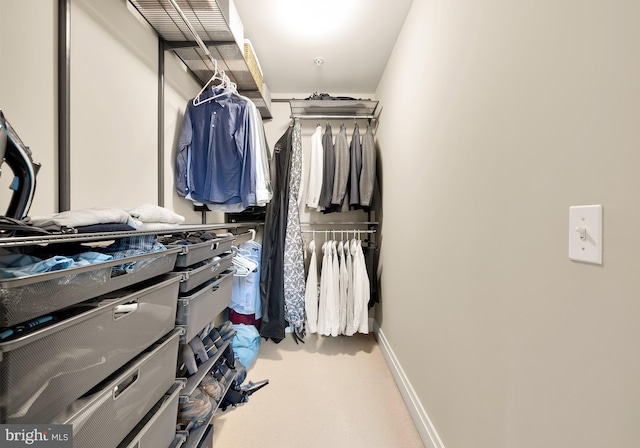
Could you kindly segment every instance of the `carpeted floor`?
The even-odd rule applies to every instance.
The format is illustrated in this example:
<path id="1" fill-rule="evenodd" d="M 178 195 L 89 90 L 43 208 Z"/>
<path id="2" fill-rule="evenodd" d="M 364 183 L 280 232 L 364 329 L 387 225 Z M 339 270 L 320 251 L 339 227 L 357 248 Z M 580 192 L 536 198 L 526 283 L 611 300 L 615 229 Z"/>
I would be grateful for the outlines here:
<path id="1" fill-rule="evenodd" d="M 214 427 L 213 446 L 223 448 L 243 448 L 248 447 L 277 448 L 423 448 L 421 440 L 373 334 L 348 337 L 329 337 L 307 335 L 305 344 L 296 345 L 290 334 L 279 344 L 262 340 L 259 357 L 248 372 L 247 381 L 269 380 L 269 385 L 254 393 L 246 404 L 217 413 L 213 420 Z"/>

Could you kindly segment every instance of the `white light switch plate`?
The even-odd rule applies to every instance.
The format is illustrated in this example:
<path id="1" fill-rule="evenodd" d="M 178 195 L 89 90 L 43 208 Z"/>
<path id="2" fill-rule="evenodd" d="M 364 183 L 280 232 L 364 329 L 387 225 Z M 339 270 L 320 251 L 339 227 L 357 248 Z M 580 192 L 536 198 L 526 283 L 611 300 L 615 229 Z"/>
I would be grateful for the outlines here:
<path id="1" fill-rule="evenodd" d="M 603 209 L 602 205 L 590 205 L 586 206 L 574 206 L 570 207 L 569 216 L 569 257 L 571 260 L 597 264 L 602 264 L 602 250 L 603 246 L 602 233 L 602 221 Z"/>

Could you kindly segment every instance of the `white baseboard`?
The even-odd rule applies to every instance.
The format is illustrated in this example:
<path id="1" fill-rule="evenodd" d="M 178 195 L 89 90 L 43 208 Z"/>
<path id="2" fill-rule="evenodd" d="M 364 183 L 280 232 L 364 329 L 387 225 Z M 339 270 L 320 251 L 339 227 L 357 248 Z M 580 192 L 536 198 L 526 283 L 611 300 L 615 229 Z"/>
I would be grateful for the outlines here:
<path id="1" fill-rule="evenodd" d="M 426 448 L 445 448 L 443 443 L 407 377 L 383 332 L 379 327 L 375 321 L 371 326 L 381 348 L 382 352 L 414 422 L 421 438 Z"/>

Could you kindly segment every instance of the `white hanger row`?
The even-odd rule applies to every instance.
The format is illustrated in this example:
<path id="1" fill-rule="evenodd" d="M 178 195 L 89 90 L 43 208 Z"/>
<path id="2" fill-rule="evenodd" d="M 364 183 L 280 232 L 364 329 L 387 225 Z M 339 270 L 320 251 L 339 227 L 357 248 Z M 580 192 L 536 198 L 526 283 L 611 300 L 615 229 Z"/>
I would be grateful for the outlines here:
<path id="1" fill-rule="evenodd" d="M 360 239 L 361 234 L 371 234 L 376 233 L 376 230 L 371 229 L 367 230 L 360 230 L 356 229 L 350 230 L 339 229 L 339 230 L 334 229 L 328 230 L 330 229 L 320 230 L 315 229 L 311 230 L 302 230 L 301 233 L 311 233 L 314 240 L 316 233 L 325 235 L 325 239 L 330 233 L 335 240 L 336 235 L 339 234 L 343 240 L 346 233 L 347 240 L 350 233 L 359 239 Z"/>
<path id="2" fill-rule="evenodd" d="M 229 77 L 228 77 L 223 69 L 219 69 L 217 60 L 213 58 L 213 74 L 211 77 L 199 92 L 193 100 L 193 105 L 197 106 L 228 94 L 237 93 L 237 85 L 231 81 Z M 201 100 L 200 97 L 209 86 L 216 80 L 221 82 L 212 88 L 219 88 L 221 92 Z"/>
<path id="3" fill-rule="evenodd" d="M 234 275 L 240 277 L 245 277 L 256 270 L 259 266 L 258 262 L 252 260 L 248 258 L 243 256 L 239 251 L 237 247 L 232 246 L 232 251 L 234 252 L 234 256 L 232 262 L 237 269 Z"/>

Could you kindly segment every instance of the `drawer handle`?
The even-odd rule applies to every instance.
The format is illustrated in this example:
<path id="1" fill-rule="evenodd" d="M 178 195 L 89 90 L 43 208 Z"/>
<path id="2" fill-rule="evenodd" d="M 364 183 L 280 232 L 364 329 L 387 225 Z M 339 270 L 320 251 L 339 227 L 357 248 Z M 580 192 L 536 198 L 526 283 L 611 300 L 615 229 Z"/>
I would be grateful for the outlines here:
<path id="1" fill-rule="evenodd" d="M 137 300 L 123 304 L 118 305 L 113 308 L 113 319 L 116 320 L 120 319 L 137 311 L 139 307 L 139 304 Z"/>
<path id="2" fill-rule="evenodd" d="M 211 270 L 211 272 L 213 272 L 217 270 L 220 266 L 220 263 L 218 263 L 214 265 L 210 268 Z"/>
<path id="3" fill-rule="evenodd" d="M 126 378 L 120 383 L 113 388 L 113 398 L 114 400 L 118 398 L 127 390 L 134 384 L 139 380 L 140 370 L 138 369 L 133 374 Z"/>
<path id="4" fill-rule="evenodd" d="M 219 244 L 217 241 L 216 243 L 212 243 L 211 246 L 211 250 L 214 250 L 218 248 Z"/>
<path id="5" fill-rule="evenodd" d="M 212 290 L 215 291 L 219 288 L 222 282 L 226 280 L 229 276 L 233 276 L 234 272 L 226 272 L 228 273 L 224 273 L 213 282 L 211 286 L 212 286 Z"/>

